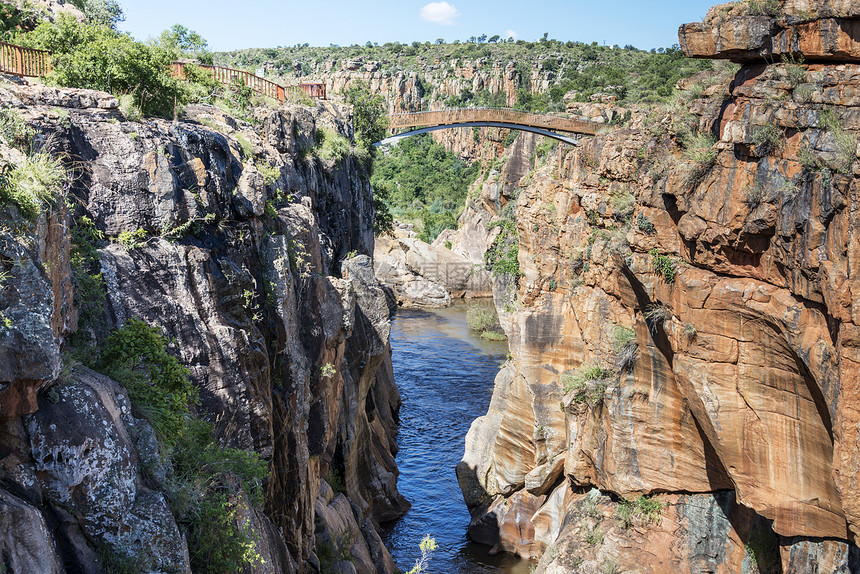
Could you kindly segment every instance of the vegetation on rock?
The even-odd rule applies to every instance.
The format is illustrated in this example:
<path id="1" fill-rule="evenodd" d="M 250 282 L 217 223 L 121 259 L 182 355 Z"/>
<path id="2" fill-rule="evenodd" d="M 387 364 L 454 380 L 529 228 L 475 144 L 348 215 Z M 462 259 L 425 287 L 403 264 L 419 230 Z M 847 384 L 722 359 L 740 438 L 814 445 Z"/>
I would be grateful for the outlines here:
<path id="1" fill-rule="evenodd" d="M 468 309 L 466 315 L 466 319 L 470 329 L 479 333 L 481 337 L 491 340 L 504 340 L 506 337 L 499 323 L 499 320 L 494 308 L 474 306 Z"/>
<path id="2" fill-rule="evenodd" d="M 678 80 L 712 68 L 712 62 L 686 59 L 679 47 L 649 51 L 639 50 L 632 46 L 602 46 L 595 43 L 567 42 L 546 38 L 536 42 L 500 40 L 492 43 L 478 36 L 467 42 L 424 42 L 353 45 L 346 47 L 313 47 L 305 45 L 264 49 L 252 49 L 216 54 L 216 59 L 220 64 L 251 68 L 267 65 L 284 78 L 315 76 L 321 74 L 323 63 L 332 62 L 336 71 L 345 61 L 377 62 L 381 70 L 395 75 L 399 72 L 416 73 L 422 78 L 426 63 L 439 59 L 444 65 L 432 82 L 454 75 L 454 68 L 446 62 L 478 61 L 477 71 L 491 71 L 493 65 L 512 66 L 516 72 L 517 108 L 533 111 L 560 111 L 565 109 L 565 95 L 576 101 L 589 101 L 594 94 L 610 94 L 625 103 L 663 101 L 671 97 Z M 505 94 L 464 89 L 456 96 L 444 97 L 434 90 L 436 86 L 424 79 L 419 79 L 419 92 L 424 102 L 441 101 L 448 106 L 500 107 L 507 104 Z M 551 78 L 549 92 L 543 93 L 533 90 L 532 75 Z"/>

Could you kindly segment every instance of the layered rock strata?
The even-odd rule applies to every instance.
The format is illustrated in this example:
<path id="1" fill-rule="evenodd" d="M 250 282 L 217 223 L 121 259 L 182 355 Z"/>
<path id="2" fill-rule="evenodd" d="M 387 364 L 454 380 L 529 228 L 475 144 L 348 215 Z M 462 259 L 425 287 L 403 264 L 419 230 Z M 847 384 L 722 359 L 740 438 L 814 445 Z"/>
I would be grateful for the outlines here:
<path id="1" fill-rule="evenodd" d="M 114 98 L 102 93 L 31 86 L 2 86 L 0 101 L 51 141 L 52 150 L 69 159 L 77 175 L 66 201 L 59 201 L 33 225 L 27 225 L 11 205 L 2 209 L 0 311 L 6 320 L 0 338 L 1 501 L 8 524 L 2 541 L 4 563 L 15 572 L 99 571 L 103 549 L 124 553 L 160 572 L 189 571 L 188 550 L 166 503 L 163 482 L 169 475 L 150 425 L 135 417 L 122 385 L 82 367 L 71 369 L 62 355 L 74 333 L 75 345 L 98 344 L 109 331 L 136 317 L 162 330 L 200 395 L 199 415 L 214 422 L 221 444 L 257 451 L 269 464 L 263 509 L 240 502 L 239 526 L 253 537 L 259 559 L 248 572 L 310 572 L 320 565 L 317 551 L 352 540 L 340 558 L 358 573 L 390 573 L 395 568 L 376 531 L 379 522 L 399 517 L 409 506 L 396 489 L 395 428 L 400 401 L 390 367 L 388 308 L 384 291 L 373 275 L 372 195 L 366 170 L 353 154 L 329 164 L 314 155 L 315 133 L 322 124 L 351 138 L 351 125 L 320 108 L 258 109 L 249 124 L 206 106 L 189 106 L 182 121 L 124 121 Z M 81 318 L 70 265 L 71 230 L 87 222 L 103 238 L 95 258 L 104 282 L 104 302 L 94 317 Z M 322 511 L 318 496 L 331 490 L 325 478 L 341 480 L 341 502 Z M 15 151 L 3 148 L 4 160 L 16 162 Z"/>
<path id="2" fill-rule="evenodd" d="M 842 51 L 830 50 L 829 62 L 748 63 L 733 77 L 695 77 L 673 108 L 650 110 L 640 128 L 599 135 L 576 150 L 560 150 L 523 182 L 516 211 L 521 277 L 496 282 L 496 306 L 511 347 L 512 360 L 499 372 L 489 413 L 473 423 L 457 473 L 473 518 L 469 536 L 503 550 L 542 559 L 537 572 L 635 571 L 720 572 L 856 572 L 860 567 L 856 489 L 858 344 L 857 224 L 858 198 L 857 80 L 860 69 Z M 745 63 L 750 56 L 725 43 L 691 49 L 689 30 L 715 30 L 709 37 L 754 35 L 761 16 L 738 15 L 739 4 L 724 10 L 726 21 L 684 26 L 680 34 L 690 55 L 731 58 Z M 821 29 L 827 18 L 857 19 L 856 11 L 824 2 L 806 7 L 819 15 L 807 21 L 809 31 Z M 786 2 L 781 18 L 767 17 L 769 30 L 778 30 L 801 4 Z M 800 27 L 798 46 L 818 42 Z M 820 51 L 810 50 L 809 59 L 826 60 Z"/>

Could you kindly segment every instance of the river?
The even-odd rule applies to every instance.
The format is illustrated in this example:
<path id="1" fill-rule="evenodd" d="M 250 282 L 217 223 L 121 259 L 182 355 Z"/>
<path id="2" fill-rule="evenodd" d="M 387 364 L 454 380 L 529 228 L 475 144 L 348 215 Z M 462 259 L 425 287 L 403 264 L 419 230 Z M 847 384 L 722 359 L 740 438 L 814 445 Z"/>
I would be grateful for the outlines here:
<path id="1" fill-rule="evenodd" d="M 465 534 L 470 517 L 456 479 L 455 467 L 463 455 L 466 434 L 473 420 L 486 413 L 492 395 L 494 379 L 508 352 L 506 342 L 485 341 L 471 332 L 466 321 L 467 303 L 461 303 L 451 308 L 431 311 L 400 310 L 392 321 L 391 339 L 395 377 L 403 399 L 398 437 L 399 451 L 396 458 L 400 472 L 398 489 L 412 504 L 411 510 L 399 520 L 385 526 L 382 537 L 399 567 L 405 571 L 410 569 L 419 555 L 418 544 L 427 533 L 439 544 L 426 572 L 432 574 L 528 574 L 530 564 L 507 554 L 489 556 L 489 547 L 470 542 Z M 489 301 L 474 303 L 488 305 Z"/>

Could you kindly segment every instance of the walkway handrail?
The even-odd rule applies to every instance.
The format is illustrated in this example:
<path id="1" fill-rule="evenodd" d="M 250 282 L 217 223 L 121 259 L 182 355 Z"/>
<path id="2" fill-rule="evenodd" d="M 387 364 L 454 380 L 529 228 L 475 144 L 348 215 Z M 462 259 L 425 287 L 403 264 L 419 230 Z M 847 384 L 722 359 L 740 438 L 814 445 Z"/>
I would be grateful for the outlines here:
<path id="1" fill-rule="evenodd" d="M 394 114 L 389 115 L 389 128 L 394 129 L 423 126 L 447 125 L 477 121 L 510 123 L 582 134 L 595 135 L 603 124 L 584 120 L 523 111 L 510 108 L 456 108 L 434 111 L 414 112 Z"/>
<path id="2" fill-rule="evenodd" d="M 210 72 L 215 80 L 225 84 L 240 83 L 257 92 L 281 102 L 285 101 L 287 92 L 293 95 L 304 95 L 311 98 L 326 99 L 326 84 L 309 83 L 285 87 L 246 71 L 226 67 L 192 64 Z M 185 72 L 186 62 L 172 62 L 170 66 L 171 76 L 182 80 L 186 79 Z"/>
<path id="3" fill-rule="evenodd" d="M 28 48 L 0 41 L 0 72 L 25 77 L 45 77 L 51 73 L 51 52 L 43 50 Z"/>

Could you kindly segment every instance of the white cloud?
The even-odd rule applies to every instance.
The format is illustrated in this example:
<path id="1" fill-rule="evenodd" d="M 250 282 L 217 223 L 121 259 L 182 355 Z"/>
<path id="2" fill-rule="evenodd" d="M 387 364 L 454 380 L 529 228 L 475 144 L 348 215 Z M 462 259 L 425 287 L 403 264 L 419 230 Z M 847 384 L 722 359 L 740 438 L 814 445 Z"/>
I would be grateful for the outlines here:
<path id="1" fill-rule="evenodd" d="M 506 30 L 502 36 L 502 37 L 506 39 L 509 38 L 513 38 L 515 41 L 518 37 L 516 31 L 509 29 L 510 30 Z"/>
<path id="2" fill-rule="evenodd" d="M 456 23 L 455 21 L 459 14 L 458 10 L 452 5 L 445 1 L 439 2 L 431 2 L 422 7 L 420 11 L 420 16 L 422 20 L 444 26 L 451 26 Z"/>

